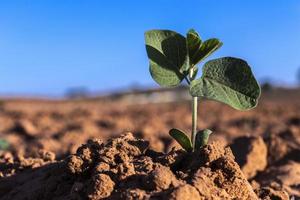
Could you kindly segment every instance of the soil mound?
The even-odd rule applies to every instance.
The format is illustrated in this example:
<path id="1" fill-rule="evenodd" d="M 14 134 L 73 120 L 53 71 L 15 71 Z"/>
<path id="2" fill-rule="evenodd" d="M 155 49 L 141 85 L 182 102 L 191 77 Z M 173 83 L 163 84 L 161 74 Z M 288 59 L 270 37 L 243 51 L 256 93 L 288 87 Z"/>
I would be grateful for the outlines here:
<path id="1" fill-rule="evenodd" d="M 288 192 L 291 196 L 292 197 L 294 197 L 298 199 L 300 198 L 300 165 L 298 162 L 290 161 L 288 163 L 280 166 L 272 167 L 257 176 L 259 177 L 255 178 L 264 186 L 268 185 L 273 187 L 274 188 L 280 189 Z"/>
<path id="2" fill-rule="evenodd" d="M 258 199 L 253 189 L 234 160 L 234 157 L 229 147 L 224 149 L 219 143 L 213 143 L 208 145 L 196 152 L 190 153 L 174 149 L 165 154 L 149 149 L 149 142 L 134 137 L 129 133 L 108 141 L 105 145 L 101 140 L 90 140 L 85 144 L 78 148 L 76 153 L 61 161 L 55 161 L 46 156 L 32 162 L 44 162 L 43 165 L 37 167 L 33 164 L 24 167 L 24 160 L 17 165 L 12 160 L 10 165 L 3 161 L 0 171 L 14 169 L 8 173 L 3 173 L 4 177 L 0 179 L 0 198 L 4 200 L 13 199 L 114 199 L 178 199 L 182 200 L 199 199 Z"/>
<path id="3" fill-rule="evenodd" d="M 262 171 L 266 168 L 267 164 L 267 146 L 263 140 L 259 135 L 258 137 L 252 136 L 242 136 L 244 137 L 240 137 L 236 138 L 230 146 L 232 150 L 237 162 L 238 163 L 247 179 L 253 178 L 258 172 Z"/>

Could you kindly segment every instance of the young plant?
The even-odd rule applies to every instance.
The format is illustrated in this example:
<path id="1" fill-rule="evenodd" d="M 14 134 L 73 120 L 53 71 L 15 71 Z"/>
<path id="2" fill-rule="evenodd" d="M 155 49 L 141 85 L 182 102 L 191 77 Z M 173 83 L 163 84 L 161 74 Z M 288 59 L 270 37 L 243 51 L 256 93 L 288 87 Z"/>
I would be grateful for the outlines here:
<path id="1" fill-rule="evenodd" d="M 203 65 L 201 78 L 196 79 L 198 71 L 197 63 L 198 64 L 222 46 L 222 42 L 215 38 L 202 41 L 199 35 L 195 30 L 190 29 L 185 37 L 178 33 L 168 30 L 150 30 L 145 33 L 146 48 L 150 63 L 150 72 L 152 77 L 160 86 L 169 87 L 173 87 L 177 86 L 184 80 L 189 84 L 189 92 L 192 97 L 192 131 L 190 139 L 183 131 L 177 129 L 171 129 L 169 133 L 186 151 L 192 151 L 201 147 L 207 144 L 209 136 L 213 131 L 207 129 L 197 131 L 197 121 L 198 99 L 199 97 L 218 101 L 226 104 L 238 110 L 248 110 L 256 106 L 260 95 L 260 88 L 247 62 L 238 58 L 226 57 L 210 60 Z"/>

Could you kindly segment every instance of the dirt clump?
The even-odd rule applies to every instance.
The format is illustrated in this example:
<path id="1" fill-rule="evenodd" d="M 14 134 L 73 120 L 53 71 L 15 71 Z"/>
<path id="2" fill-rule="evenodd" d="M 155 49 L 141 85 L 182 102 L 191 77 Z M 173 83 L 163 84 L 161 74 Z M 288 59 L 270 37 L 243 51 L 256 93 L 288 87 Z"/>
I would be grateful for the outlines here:
<path id="1" fill-rule="evenodd" d="M 201 197 L 199 193 L 196 188 L 188 184 L 187 184 L 174 188 L 174 189 L 167 197 L 166 195 L 166 199 L 175 200 L 182 200 L 199 199 L 204 199 L 204 197 Z"/>
<path id="2" fill-rule="evenodd" d="M 263 200 L 288 200 L 290 199 L 288 193 L 284 191 L 280 190 L 276 190 L 270 187 L 265 187 L 258 189 L 256 192 L 259 198 Z"/>
<path id="3" fill-rule="evenodd" d="M 150 185 L 149 189 L 156 190 L 164 190 L 169 188 L 171 184 L 173 186 L 177 186 L 179 185 L 179 181 L 178 181 L 173 173 L 170 169 L 169 167 L 161 166 L 163 165 L 158 165 L 151 173 L 148 179 L 150 179 L 147 181 L 151 184 Z"/>
<path id="4" fill-rule="evenodd" d="M 206 146 L 198 151 L 190 153 L 175 149 L 167 154 L 156 152 L 149 148 L 149 142 L 136 138 L 130 133 L 111 140 L 104 144 L 101 140 L 90 140 L 85 144 L 78 148 L 76 153 L 61 161 L 52 162 L 36 168 L 25 169 L 14 174 L 0 179 L 0 199 L 113 199 L 207 199 L 258 199 L 253 189 L 234 160 L 234 156 L 229 148 L 224 149 L 217 143 L 213 143 Z"/>
<path id="5" fill-rule="evenodd" d="M 271 186 L 274 188 L 281 189 L 288 192 L 290 195 L 295 197 L 300 198 L 300 164 L 296 162 L 292 161 L 287 162 L 289 163 L 280 166 L 272 167 L 257 176 L 256 179 L 260 182 L 262 186 Z"/>
<path id="6" fill-rule="evenodd" d="M 97 174 L 94 176 L 93 177 L 89 186 L 89 188 L 87 188 L 87 192 L 88 198 L 93 200 L 102 199 L 106 197 L 110 196 L 110 195 L 114 189 L 115 184 L 108 175 L 104 174 Z"/>
<path id="7" fill-rule="evenodd" d="M 190 165 L 191 169 L 195 169 L 197 171 L 192 175 L 193 179 L 192 184 L 197 188 L 201 196 L 205 197 L 207 199 L 228 199 L 232 198 L 241 199 L 257 199 L 256 195 L 253 190 L 249 183 L 243 174 L 238 165 L 234 160 L 234 156 L 229 148 L 224 149 L 220 148 L 220 144 L 214 142 L 214 145 L 209 145 L 202 149 L 197 156 L 193 157 L 195 161 L 197 157 L 203 160 L 199 160 L 191 166 Z"/>
<path id="8" fill-rule="evenodd" d="M 28 169 L 32 169 L 37 168 L 50 163 L 55 162 L 55 154 L 51 152 L 44 150 L 41 149 L 36 152 L 30 157 L 26 158 L 22 155 L 13 156 L 10 152 L 0 151 L 0 177 L 6 177 L 11 176 L 17 173 Z"/>
<path id="9" fill-rule="evenodd" d="M 281 131 L 276 134 L 273 134 L 265 138 L 268 148 L 269 155 L 268 156 L 268 161 L 269 165 L 280 165 L 285 164 L 289 161 L 294 160 L 292 161 L 300 162 L 300 155 L 299 157 L 300 151 L 300 126 L 296 127 L 292 126 L 287 129 Z"/>
<path id="10" fill-rule="evenodd" d="M 230 146 L 236 159 L 237 163 L 238 163 L 247 179 L 250 179 L 254 177 L 259 171 L 263 171 L 266 168 L 267 164 L 267 147 L 264 141 L 263 141 L 262 137 L 258 136 L 257 137 L 253 136 L 242 136 L 244 137 L 239 137 L 235 139 L 234 140 Z"/>

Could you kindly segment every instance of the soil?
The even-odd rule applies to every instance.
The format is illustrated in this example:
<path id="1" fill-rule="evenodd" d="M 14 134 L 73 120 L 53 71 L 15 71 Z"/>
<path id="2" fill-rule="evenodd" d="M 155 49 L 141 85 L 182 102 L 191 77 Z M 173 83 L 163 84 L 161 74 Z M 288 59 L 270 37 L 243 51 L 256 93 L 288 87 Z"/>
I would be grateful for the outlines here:
<path id="1" fill-rule="evenodd" d="M 149 147 L 149 142 L 135 138 L 129 133 L 109 141 L 105 144 L 100 140 L 92 140 L 78 148 L 76 154 L 72 155 L 61 161 L 56 162 L 52 160 L 48 161 L 48 157 L 40 159 L 45 161 L 43 167 L 38 160 L 29 159 L 30 164 L 28 164 L 26 159 L 20 162 L 16 170 L 23 169 L 23 172 L 15 173 L 0 180 L 0 191 L 1 199 L 91 199 L 172 199 L 176 200 L 193 199 L 259 199 L 250 184 L 247 180 L 236 162 L 230 148 L 223 148 L 219 143 L 213 143 L 206 146 L 198 151 L 191 153 L 187 153 L 182 150 L 173 150 L 166 154 L 153 151 Z M 25 171 L 24 168 L 30 168 Z M 35 162 L 38 163 L 36 167 Z"/>
<path id="2" fill-rule="evenodd" d="M 5 139 L 11 145 L 7 150 L 0 150 L 0 199 L 184 199 L 300 199 L 300 101 L 266 99 L 262 100 L 256 109 L 245 112 L 236 111 L 219 103 L 205 101 L 199 104 L 199 129 L 208 128 L 213 130 L 209 145 L 193 153 L 184 152 L 168 135 L 168 130 L 172 127 L 190 131 L 190 102 L 172 103 L 162 103 L 142 105 L 128 105 L 121 102 L 84 100 L 80 101 L 58 101 L 14 100 L 5 101 L 0 110 L 0 138 Z M 129 131 L 133 133 L 123 134 Z"/>

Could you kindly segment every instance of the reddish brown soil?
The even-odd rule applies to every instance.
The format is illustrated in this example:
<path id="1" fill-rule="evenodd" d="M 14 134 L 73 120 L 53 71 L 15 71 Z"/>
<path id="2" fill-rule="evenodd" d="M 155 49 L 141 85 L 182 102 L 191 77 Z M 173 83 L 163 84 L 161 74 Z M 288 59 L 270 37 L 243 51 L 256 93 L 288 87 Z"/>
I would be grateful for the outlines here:
<path id="1" fill-rule="evenodd" d="M 49 162 L 43 166 L 32 166 L 32 168 L 0 180 L 0 191 L 1 199 L 101 199 L 179 199 L 177 200 L 192 199 L 258 199 L 253 189 L 234 160 L 234 156 L 228 147 L 224 149 L 219 143 L 213 143 L 194 153 L 187 153 L 182 150 L 173 150 L 166 154 L 156 152 L 150 149 L 147 141 L 136 139 L 131 134 L 127 134 L 120 137 L 109 141 L 104 145 L 101 140 L 91 140 L 77 149 L 77 153 L 68 157 L 60 162 Z"/>
<path id="2" fill-rule="evenodd" d="M 187 154 L 168 136 L 168 130 L 173 127 L 188 131 L 190 127 L 190 103 L 179 103 L 136 105 L 124 105 L 117 102 L 71 101 L 50 102 L 46 101 L 8 101 L 0 111 L 0 138 L 6 139 L 11 144 L 8 150 L 0 152 L 0 199 L 150 199 L 279 199 L 300 198 L 300 101 L 273 101 L 267 99 L 261 101 L 259 106 L 254 111 L 240 112 L 218 103 L 202 102 L 199 107 L 199 129 L 209 128 L 214 131 L 209 145 L 198 152 Z M 132 132 L 134 136 L 126 135 L 121 138 L 107 141 L 128 131 Z M 227 145 L 232 149 L 233 155 Z"/>

